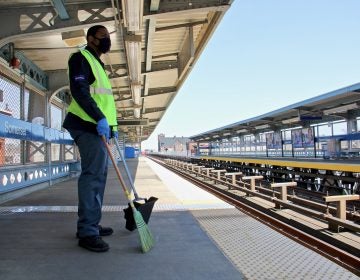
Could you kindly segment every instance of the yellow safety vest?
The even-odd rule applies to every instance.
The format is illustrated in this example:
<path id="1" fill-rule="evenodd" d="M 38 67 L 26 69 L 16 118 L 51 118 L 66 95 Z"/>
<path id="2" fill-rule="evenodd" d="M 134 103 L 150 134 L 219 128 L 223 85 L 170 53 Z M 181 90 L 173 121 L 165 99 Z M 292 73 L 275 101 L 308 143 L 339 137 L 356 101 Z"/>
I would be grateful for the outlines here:
<path id="1" fill-rule="evenodd" d="M 90 95 L 95 101 L 97 105 L 102 112 L 105 116 L 110 126 L 117 126 L 117 122 L 116 109 L 111 84 L 105 71 L 102 66 L 96 58 L 88 51 L 88 50 L 84 49 L 80 51 L 90 64 L 92 71 L 95 77 L 95 81 L 90 86 Z M 73 98 L 68 108 L 68 112 L 70 112 L 74 114 L 82 119 L 93 123 L 97 123 L 94 119 L 89 116 L 78 104 Z M 116 130 L 115 128 L 112 130 Z"/>

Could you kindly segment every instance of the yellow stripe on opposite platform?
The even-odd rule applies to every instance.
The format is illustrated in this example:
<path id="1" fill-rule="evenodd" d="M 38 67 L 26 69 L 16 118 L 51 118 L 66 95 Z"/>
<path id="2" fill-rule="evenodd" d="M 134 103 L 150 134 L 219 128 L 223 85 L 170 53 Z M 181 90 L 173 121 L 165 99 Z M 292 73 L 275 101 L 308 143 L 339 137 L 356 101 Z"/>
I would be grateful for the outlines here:
<path id="1" fill-rule="evenodd" d="M 342 171 L 357 173 L 360 173 L 360 164 L 341 163 L 321 162 L 315 162 L 310 159 L 307 161 L 291 161 L 283 160 L 267 159 L 263 158 L 259 159 L 255 158 L 226 157 L 218 157 L 204 156 L 200 159 L 207 160 L 224 161 L 235 162 L 250 163 L 277 166 L 304 168 L 323 170 Z"/>

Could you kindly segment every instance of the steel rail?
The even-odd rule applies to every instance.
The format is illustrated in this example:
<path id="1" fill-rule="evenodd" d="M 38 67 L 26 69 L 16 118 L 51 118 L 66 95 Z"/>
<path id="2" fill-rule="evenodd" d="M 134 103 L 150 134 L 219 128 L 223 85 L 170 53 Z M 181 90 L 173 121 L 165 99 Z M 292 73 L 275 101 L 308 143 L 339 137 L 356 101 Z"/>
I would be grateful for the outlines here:
<path id="1" fill-rule="evenodd" d="M 238 196 L 227 191 L 216 187 L 215 186 L 196 179 L 194 177 L 166 164 L 161 160 L 151 157 L 147 157 L 182 177 L 206 191 L 211 193 L 235 207 L 242 212 L 250 216 L 273 229 L 287 237 L 318 253 L 323 256 L 345 268 L 360 277 L 360 258 L 346 252 L 326 242 L 285 223 L 274 218 L 259 210 L 240 201 Z"/>

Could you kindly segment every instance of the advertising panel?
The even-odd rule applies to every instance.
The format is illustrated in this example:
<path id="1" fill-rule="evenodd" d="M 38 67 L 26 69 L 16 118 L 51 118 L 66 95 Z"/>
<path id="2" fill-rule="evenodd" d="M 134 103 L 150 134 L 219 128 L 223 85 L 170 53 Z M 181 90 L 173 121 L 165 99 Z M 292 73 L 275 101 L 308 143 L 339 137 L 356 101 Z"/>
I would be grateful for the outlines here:
<path id="1" fill-rule="evenodd" d="M 267 133 L 266 136 L 266 145 L 267 149 L 281 149 L 282 144 L 281 140 L 281 136 L 280 132 L 277 132 L 273 133 Z"/>
<path id="2" fill-rule="evenodd" d="M 293 148 L 301 148 L 303 147 L 302 142 L 302 130 L 300 129 L 296 129 L 291 131 L 291 136 L 292 140 Z"/>
<path id="3" fill-rule="evenodd" d="M 314 145 L 314 139 L 313 128 L 304 128 L 303 130 L 302 128 L 302 132 L 303 146 L 306 147 L 313 147 Z"/>

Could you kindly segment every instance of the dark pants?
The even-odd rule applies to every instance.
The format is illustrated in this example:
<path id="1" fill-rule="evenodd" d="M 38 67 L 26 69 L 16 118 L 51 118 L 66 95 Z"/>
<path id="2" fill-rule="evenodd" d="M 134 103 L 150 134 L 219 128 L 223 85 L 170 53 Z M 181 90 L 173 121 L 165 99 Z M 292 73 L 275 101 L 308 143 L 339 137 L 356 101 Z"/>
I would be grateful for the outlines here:
<path id="1" fill-rule="evenodd" d="M 99 235 L 98 225 L 101 219 L 101 211 L 107 176 L 108 162 L 108 156 L 106 148 L 100 136 L 95 134 L 77 130 L 69 130 L 69 132 L 79 148 L 81 160 L 81 174 L 78 181 L 78 215 L 77 230 L 79 237 Z"/>

